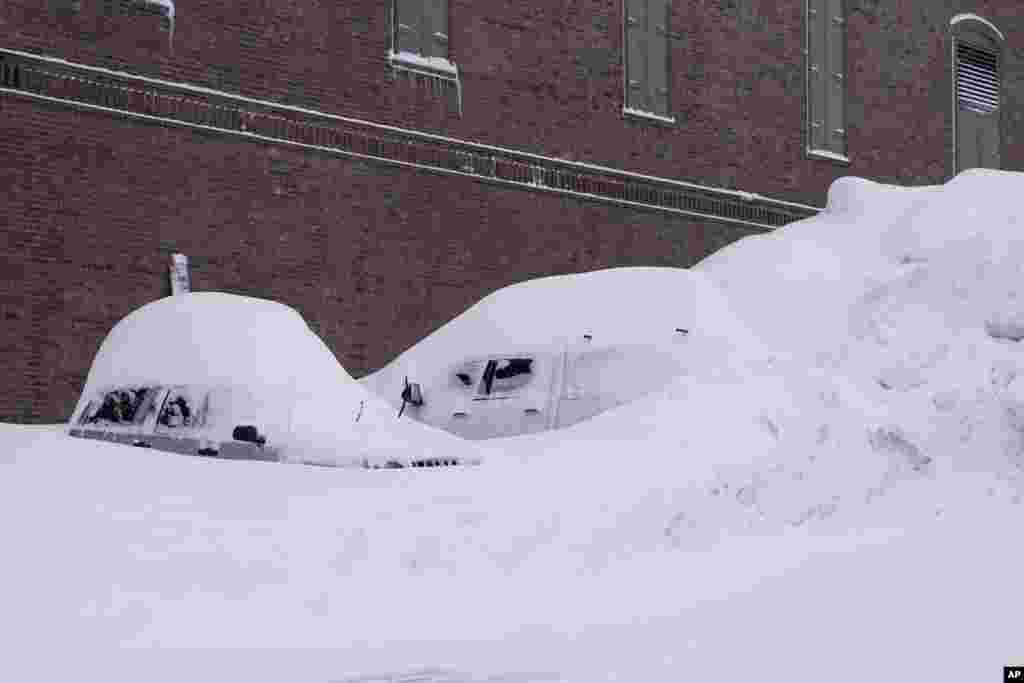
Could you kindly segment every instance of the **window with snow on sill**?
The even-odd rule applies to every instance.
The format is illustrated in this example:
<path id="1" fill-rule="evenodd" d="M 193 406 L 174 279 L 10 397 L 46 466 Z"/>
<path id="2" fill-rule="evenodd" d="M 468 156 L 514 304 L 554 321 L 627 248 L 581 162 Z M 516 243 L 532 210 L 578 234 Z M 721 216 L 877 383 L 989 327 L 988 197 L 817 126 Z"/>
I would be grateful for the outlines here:
<path id="1" fill-rule="evenodd" d="M 389 52 L 389 59 L 392 65 L 426 70 L 438 73 L 440 75 L 447 75 L 458 78 L 458 71 L 456 65 L 451 62 L 447 59 L 439 57 L 425 57 L 415 53 L 405 51 L 395 52 Z"/>
<path id="2" fill-rule="evenodd" d="M 623 107 L 623 115 L 649 119 L 651 120 L 669 124 L 673 124 L 677 121 L 674 117 L 666 116 L 644 110 L 627 107 Z"/>

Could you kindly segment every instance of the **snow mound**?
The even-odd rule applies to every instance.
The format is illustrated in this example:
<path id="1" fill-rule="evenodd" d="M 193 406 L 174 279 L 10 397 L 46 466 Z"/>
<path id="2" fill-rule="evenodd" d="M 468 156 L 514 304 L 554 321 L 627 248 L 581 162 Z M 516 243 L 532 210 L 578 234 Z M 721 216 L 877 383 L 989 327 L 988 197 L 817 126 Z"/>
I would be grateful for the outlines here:
<path id="1" fill-rule="evenodd" d="M 320 680 L 413 680 L 426 671 L 478 669 L 474 680 L 544 680 L 544 676 L 504 677 L 506 671 L 557 671 L 565 682 L 721 680 L 724 663 L 741 651 L 771 680 L 818 681 L 824 669 L 838 682 L 914 677 L 940 681 L 978 680 L 1019 659 L 1020 551 L 1016 546 L 1024 507 L 1024 365 L 1019 284 L 1024 267 L 1014 204 L 1023 175 L 975 171 L 937 188 L 893 188 L 854 179 L 836 181 L 824 214 L 728 247 L 689 271 L 627 269 L 540 280 L 498 291 L 416 346 L 388 368 L 445 362 L 469 346 L 549 344 L 553 338 L 591 333 L 596 343 L 650 345 L 677 327 L 688 328 L 681 374 L 661 389 L 567 429 L 485 442 L 486 468 L 368 473 L 169 457 L 0 425 L 1 509 L 12 634 L 31 643 L 33 675 L 52 642 L 105 646 L 308 648 L 344 651 L 305 677 Z M 364 396 L 289 308 L 215 295 L 158 302 L 121 322 L 99 354 L 89 382 L 129 377 L 162 379 L 164 356 L 182 376 L 246 382 L 255 391 L 297 392 L 305 402 L 288 428 L 333 458 L 340 442 L 398 452 L 459 444 L 374 406 L 364 435 L 345 416 Z M 286 678 L 251 661 L 247 677 Z M 851 641 L 864 656 L 848 659 Z"/>
<path id="2" fill-rule="evenodd" d="M 877 501 L 931 479 L 942 484 L 918 489 L 953 498 L 969 472 L 991 478 L 1016 501 L 1024 490 L 1024 359 L 1018 343 L 1024 336 L 1024 297 L 1018 283 L 1024 270 L 1024 250 L 1017 236 L 1018 209 L 1012 199 L 1024 189 L 1024 174 L 973 170 L 940 187 L 898 188 L 848 177 L 834 183 L 826 213 L 767 234 L 742 240 L 709 257 L 692 270 L 717 292 L 716 304 L 766 346 L 726 357 L 695 348 L 686 372 L 662 390 L 557 433 L 487 445 L 494 453 L 525 452 L 527 442 L 548 461 L 611 467 L 630 460 L 633 446 L 643 443 L 643 467 L 723 493 L 732 490 L 731 502 L 708 513 L 687 513 L 696 530 L 706 521 L 733 534 L 842 518 L 848 521 L 880 507 Z M 961 228 L 970 215 L 983 219 Z"/>
<path id="3" fill-rule="evenodd" d="M 593 335 L 596 341 L 611 343 L 643 342 L 672 333 L 676 327 L 704 330 L 724 338 L 743 340 L 750 332 L 721 305 L 720 298 L 703 276 L 683 269 L 646 267 L 611 269 L 541 278 L 505 287 L 489 295 L 420 343 L 416 347 L 440 346 L 457 337 L 459 341 L 489 344 L 508 342 L 521 345 L 547 345 L 554 339 L 575 339 L 586 333 Z"/>
<path id="4" fill-rule="evenodd" d="M 358 385 L 337 363 L 331 353 L 309 329 L 297 311 L 277 302 L 217 292 L 198 292 L 156 300 L 132 312 L 112 328 L 96 355 L 87 380 L 86 389 L 97 388 L 99 382 L 115 380 L 120 383 L 153 382 L 172 375 L 180 383 L 232 383 L 240 379 L 253 388 L 290 390 L 304 370 L 311 371 L 302 379 L 317 386 L 339 386 L 354 397 L 359 395 Z"/>
<path id="5" fill-rule="evenodd" d="M 1019 264 L 1024 246 L 1018 238 L 1020 227 L 1024 222 L 1024 212 L 1018 200 L 1024 190 L 1024 177 L 1021 173 L 983 169 L 973 169 L 963 172 L 951 180 L 938 192 L 930 193 L 930 200 L 906 220 L 902 231 L 904 239 L 900 256 L 905 261 L 924 261 L 953 252 L 962 260 L 1003 262 L 1009 259 Z"/>
<path id="6" fill-rule="evenodd" d="M 413 381 L 441 384 L 452 363 L 468 356 L 530 349 L 559 352 L 580 342 L 586 334 L 592 338 L 594 348 L 606 348 L 610 354 L 620 356 L 629 373 L 607 380 L 621 384 L 624 393 L 634 396 L 644 393 L 639 389 L 632 390 L 628 385 L 637 384 L 640 377 L 671 376 L 685 372 L 676 359 L 680 329 L 686 330 L 687 357 L 704 363 L 759 346 L 759 341 L 742 322 L 733 315 L 718 289 L 700 274 L 683 269 L 649 267 L 612 269 L 541 278 L 505 287 L 489 295 L 364 380 L 379 396 L 397 396 L 406 375 Z"/>
<path id="7" fill-rule="evenodd" d="M 812 354 L 826 352 L 848 333 L 847 310 L 866 290 L 901 273 L 902 264 L 894 254 L 903 248 L 903 233 L 899 231 L 908 216 L 930 201 L 942 188 L 907 188 L 888 186 L 858 178 L 838 178 L 830 188 L 827 210 L 820 215 L 796 222 L 768 234 L 747 237 L 729 245 L 697 264 L 693 270 L 703 275 L 723 292 L 729 307 L 775 352 Z"/>

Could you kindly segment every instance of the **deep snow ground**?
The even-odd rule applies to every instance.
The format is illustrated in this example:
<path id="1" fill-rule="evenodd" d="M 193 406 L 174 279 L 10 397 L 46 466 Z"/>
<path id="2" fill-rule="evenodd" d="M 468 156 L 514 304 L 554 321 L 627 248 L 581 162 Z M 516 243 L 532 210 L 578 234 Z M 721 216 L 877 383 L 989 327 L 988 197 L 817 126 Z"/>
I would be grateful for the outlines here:
<path id="1" fill-rule="evenodd" d="M 563 431 L 481 443 L 484 465 L 465 469 L 366 471 L 196 459 L 69 439 L 53 429 L 0 426 L 0 536 L 5 542 L 0 588 L 0 638 L 19 654 L 19 680 L 32 680 L 35 672 L 82 671 L 82 662 L 51 653 L 85 649 L 97 666 L 112 666 L 111 647 L 264 648 L 264 652 L 205 652 L 152 665 L 129 656 L 115 680 L 222 680 L 225 673 L 249 680 L 414 680 L 414 673 L 432 668 L 434 681 L 725 681 L 745 677 L 792 681 L 995 680 L 1006 664 L 1024 664 L 1021 524 L 1024 519 L 1022 352 L 1018 350 L 1024 316 L 1018 291 L 1024 260 L 1017 231 L 1022 174 L 972 171 L 939 188 L 900 189 L 846 178 L 832 187 L 828 214 L 722 249 L 685 276 L 718 294 L 698 298 L 704 320 L 728 321 L 727 349 L 697 342 L 689 372 L 653 394 Z M 525 307 L 574 280 L 561 277 L 515 289 L 516 305 Z M 497 334 L 484 318 L 473 334 Z M 606 316 L 604 334 L 616 334 L 614 314 Z M 503 306 L 499 291 L 482 310 Z"/>
<path id="2" fill-rule="evenodd" d="M 981 671 L 1019 659 L 1020 555 L 1007 541 L 1019 535 L 1019 505 L 981 485 L 943 493 L 933 481 L 901 483 L 870 503 L 877 510 L 839 528 L 789 527 L 762 534 L 726 534 L 716 529 L 713 503 L 665 504 L 656 491 L 632 506 L 566 496 L 564 478 L 558 487 L 534 480 L 535 468 L 446 471 L 367 472 L 189 459 L 102 444 L 76 445 L 74 458 L 38 459 L 40 448 L 58 452 L 64 436 L 43 433 L 30 451 L 15 451 L 16 476 L 3 478 L 4 519 L 9 522 L 3 598 L 10 619 L 4 641 L 29 647 L 87 649 L 95 657 L 111 646 L 214 648 L 316 648 L 319 654 L 277 658 L 277 667 L 290 667 L 292 680 L 344 680 L 343 675 L 405 673 L 432 668 L 453 672 L 453 680 L 485 680 L 498 674 L 555 673 L 506 680 L 611 680 L 677 680 L 691 673 L 722 681 L 743 661 L 794 680 L 816 680 L 822 669 L 842 664 L 831 680 L 852 681 L 926 674 L 942 680 L 976 680 Z M 263 666 L 268 655 L 213 656 L 250 680 L 271 680 L 281 669 Z M 697 546 L 680 545 L 662 527 L 675 521 Z M 669 512 L 698 509 L 704 516 L 674 521 Z M 27 669 L 68 666 L 69 661 L 42 659 Z M 494 493 L 515 490 L 519 511 Z M 188 670 L 188 658 L 169 667 L 170 679 Z"/>

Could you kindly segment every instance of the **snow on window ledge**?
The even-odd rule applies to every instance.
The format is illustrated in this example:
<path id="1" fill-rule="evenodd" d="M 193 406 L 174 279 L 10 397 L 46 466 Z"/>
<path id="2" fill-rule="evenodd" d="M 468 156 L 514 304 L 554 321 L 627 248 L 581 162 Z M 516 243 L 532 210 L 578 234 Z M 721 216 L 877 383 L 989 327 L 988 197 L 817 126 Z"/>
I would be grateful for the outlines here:
<path id="1" fill-rule="evenodd" d="M 173 40 L 175 20 L 175 9 L 174 0 L 135 0 L 136 4 L 157 7 L 161 8 L 161 13 L 167 23 L 165 26 L 170 35 L 169 42 L 173 48 Z"/>
<path id="2" fill-rule="evenodd" d="M 145 0 L 145 4 L 157 5 L 166 9 L 169 17 L 173 22 L 175 14 L 175 6 L 173 0 Z"/>
<path id="3" fill-rule="evenodd" d="M 850 163 L 850 157 L 826 150 L 814 149 L 809 148 L 805 151 L 809 157 L 818 158 L 846 163 Z"/>
<path id="4" fill-rule="evenodd" d="M 668 117 L 642 110 L 625 107 L 622 111 L 624 116 L 630 116 L 653 120 L 664 123 L 672 124 L 676 123 L 675 117 Z"/>
<path id="5" fill-rule="evenodd" d="M 392 66 L 408 67 L 416 69 L 423 69 L 458 78 L 458 70 L 455 64 L 446 59 L 437 57 L 424 57 L 418 54 L 405 51 L 395 52 L 391 51 L 388 56 Z"/>

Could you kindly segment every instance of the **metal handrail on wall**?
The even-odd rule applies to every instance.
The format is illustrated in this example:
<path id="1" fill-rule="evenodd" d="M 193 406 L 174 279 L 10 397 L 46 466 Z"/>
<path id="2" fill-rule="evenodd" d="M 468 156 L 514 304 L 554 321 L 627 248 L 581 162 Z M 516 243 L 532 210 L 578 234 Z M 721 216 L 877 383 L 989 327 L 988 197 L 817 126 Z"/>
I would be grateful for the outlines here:
<path id="1" fill-rule="evenodd" d="M 716 189 L 577 162 L 563 160 L 382 125 L 196 87 L 159 80 L 0 48 L 0 92 L 17 93 L 66 104 L 161 122 L 216 131 L 437 172 L 462 175 L 503 184 L 742 225 L 752 230 L 772 229 L 816 214 L 820 208 L 729 190 Z"/>

